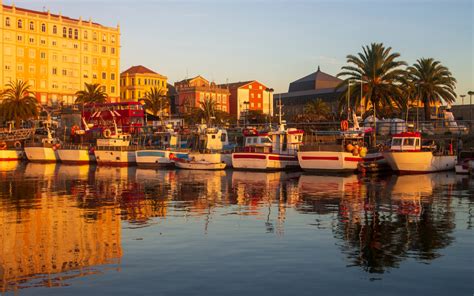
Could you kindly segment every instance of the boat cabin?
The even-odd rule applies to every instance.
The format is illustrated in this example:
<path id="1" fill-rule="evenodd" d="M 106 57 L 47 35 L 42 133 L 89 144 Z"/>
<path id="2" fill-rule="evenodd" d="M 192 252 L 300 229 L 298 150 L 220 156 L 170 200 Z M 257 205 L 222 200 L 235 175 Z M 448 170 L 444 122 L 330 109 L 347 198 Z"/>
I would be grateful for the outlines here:
<path id="1" fill-rule="evenodd" d="M 198 150 L 213 150 L 218 151 L 232 149 L 232 145 L 230 145 L 227 131 L 225 129 L 219 128 L 208 127 L 205 125 L 198 126 L 198 131 L 192 142 L 192 148 Z"/>
<path id="2" fill-rule="evenodd" d="M 120 134 L 115 136 L 115 135 L 110 137 L 110 138 L 97 139 L 97 146 L 115 146 L 113 147 L 119 146 L 121 147 L 130 145 L 131 137 L 130 135 L 126 134 Z"/>
<path id="3" fill-rule="evenodd" d="M 422 145 L 421 138 L 421 134 L 417 132 L 403 132 L 393 136 L 392 138 L 390 150 L 393 151 L 421 151 Z"/>

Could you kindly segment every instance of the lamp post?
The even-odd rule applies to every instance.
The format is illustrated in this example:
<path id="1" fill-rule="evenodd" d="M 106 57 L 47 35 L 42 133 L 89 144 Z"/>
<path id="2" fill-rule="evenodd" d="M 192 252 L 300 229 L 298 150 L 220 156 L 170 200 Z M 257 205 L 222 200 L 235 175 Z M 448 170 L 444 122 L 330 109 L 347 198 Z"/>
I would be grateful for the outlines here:
<path id="1" fill-rule="evenodd" d="M 464 105 L 464 97 L 465 99 L 466 95 L 460 95 L 460 96 L 462 100 L 462 105 Z"/>
<path id="2" fill-rule="evenodd" d="M 470 104 L 469 108 L 470 112 L 470 116 L 471 126 L 472 124 L 472 96 L 474 95 L 474 91 L 468 91 L 468 94 L 470 98 Z"/>
<path id="3" fill-rule="evenodd" d="M 247 125 L 247 120 L 249 109 L 248 105 L 250 104 L 249 101 L 246 101 L 242 103 L 245 105 L 244 111 L 245 110 L 244 126 L 245 128 Z"/>
<path id="4" fill-rule="evenodd" d="M 272 108 L 271 95 L 274 91 L 274 89 L 272 88 L 267 88 L 264 90 L 268 92 L 268 100 L 269 104 L 268 106 L 269 124 L 271 128 L 272 120 Z"/>

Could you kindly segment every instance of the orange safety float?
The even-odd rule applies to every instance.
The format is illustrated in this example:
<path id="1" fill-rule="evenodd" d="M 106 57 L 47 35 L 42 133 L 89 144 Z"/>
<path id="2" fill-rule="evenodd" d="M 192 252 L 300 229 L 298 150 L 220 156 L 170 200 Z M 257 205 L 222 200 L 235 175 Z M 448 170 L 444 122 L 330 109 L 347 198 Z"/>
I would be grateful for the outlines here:
<path id="1" fill-rule="evenodd" d="M 347 131 L 349 126 L 348 123 L 348 121 L 346 120 L 342 120 L 340 126 L 341 124 L 341 130 L 343 131 Z"/>
<path id="2" fill-rule="evenodd" d="M 0 142 L 0 150 L 4 150 L 7 149 L 7 143 L 5 141 L 1 141 L 3 142 Z"/>

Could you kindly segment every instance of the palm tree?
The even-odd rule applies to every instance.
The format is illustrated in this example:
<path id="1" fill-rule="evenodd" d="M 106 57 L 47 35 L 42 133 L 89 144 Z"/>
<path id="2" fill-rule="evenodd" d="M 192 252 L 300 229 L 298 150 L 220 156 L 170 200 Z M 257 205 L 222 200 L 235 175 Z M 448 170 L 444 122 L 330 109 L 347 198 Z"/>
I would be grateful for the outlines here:
<path id="1" fill-rule="evenodd" d="M 217 105 L 216 101 L 210 98 L 207 98 L 200 102 L 200 107 L 198 110 L 199 114 L 200 112 L 200 117 L 205 120 L 207 124 L 211 124 L 212 117 L 213 118 L 215 118 L 216 111 L 217 109 Z"/>
<path id="2" fill-rule="evenodd" d="M 16 82 L 10 81 L 7 87 L 1 94 L 2 101 L 0 105 L 0 115 L 6 120 L 11 121 L 11 120 L 15 121 L 15 127 L 19 128 L 21 120 L 27 120 L 38 116 L 38 110 L 39 106 L 37 101 L 30 90 L 30 86 L 25 82 L 17 80 Z"/>
<path id="3" fill-rule="evenodd" d="M 405 105 L 402 94 L 401 80 L 406 71 L 400 67 L 407 65 L 404 61 L 398 60 L 400 53 L 391 53 L 392 47 L 386 47 L 381 43 L 373 43 L 369 46 L 363 47 L 363 52 L 356 55 L 347 55 L 347 61 L 348 65 L 342 67 L 342 71 L 336 77 L 346 77 L 335 89 L 347 88 L 340 98 L 340 105 L 343 106 L 347 105 L 347 99 L 349 96 L 349 105 L 355 109 L 363 105 L 366 109 L 371 104 L 375 112 L 387 106 L 400 108 Z M 348 87 L 349 83 L 355 83 Z"/>
<path id="4" fill-rule="evenodd" d="M 75 102 L 83 105 L 87 104 L 104 103 L 107 101 L 108 96 L 102 89 L 101 85 L 97 83 L 93 84 L 85 83 L 85 89 L 80 91 L 76 92 L 76 98 Z"/>
<path id="5" fill-rule="evenodd" d="M 318 98 L 307 103 L 304 107 L 304 115 L 306 115 L 306 117 L 312 121 L 317 121 L 326 119 L 330 112 L 330 109 L 326 102 L 325 102 L 320 98 Z"/>
<path id="6" fill-rule="evenodd" d="M 456 97 L 455 88 L 456 80 L 452 75 L 448 68 L 442 65 L 441 62 L 437 61 L 432 58 L 421 58 L 412 66 L 408 68 L 410 79 L 414 86 L 414 98 L 423 102 L 424 106 L 425 120 L 428 121 L 431 119 L 431 105 L 439 102 L 453 103 Z"/>
<path id="7" fill-rule="evenodd" d="M 164 89 L 154 87 L 145 93 L 145 98 L 143 99 L 144 103 L 144 108 L 156 117 L 159 113 L 161 122 L 163 123 L 163 110 L 167 109 L 170 105 L 170 103 Z"/>

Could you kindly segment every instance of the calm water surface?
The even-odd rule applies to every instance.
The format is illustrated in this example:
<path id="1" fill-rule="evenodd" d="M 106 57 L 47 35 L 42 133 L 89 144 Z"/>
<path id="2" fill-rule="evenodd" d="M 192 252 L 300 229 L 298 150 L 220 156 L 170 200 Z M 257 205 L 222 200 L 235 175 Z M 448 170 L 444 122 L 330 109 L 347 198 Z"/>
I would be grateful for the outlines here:
<path id="1" fill-rule="evenodd" d="M 159 171 L 145 169 L 34 164 L 2 163 L 0 169 L 0 287 L 3 294 L 32 295 L 313 295 L 321 294 L 334 295 L 471 295 L 474 291 L 474 234 L 473 230 L 474 180 L 449 173 L 364 179 L 356 176 L 317 176 L 298 173 L 258 173 L 223 171 L 211 172 L 165 170 Z"/>

